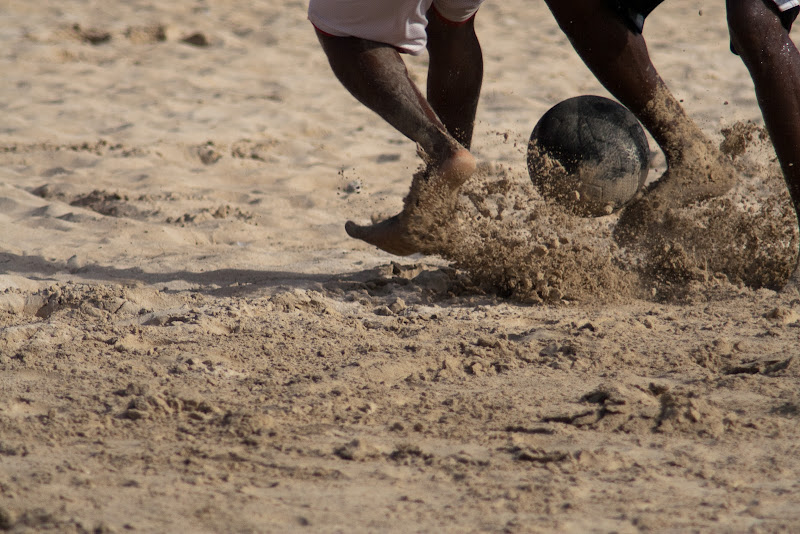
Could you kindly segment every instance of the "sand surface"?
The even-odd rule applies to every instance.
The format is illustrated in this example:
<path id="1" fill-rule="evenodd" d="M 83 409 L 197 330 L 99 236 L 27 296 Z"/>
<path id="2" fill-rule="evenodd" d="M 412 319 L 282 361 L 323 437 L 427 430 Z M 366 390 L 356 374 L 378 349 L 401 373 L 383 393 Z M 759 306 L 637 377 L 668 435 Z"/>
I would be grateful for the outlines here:
<path id="1" fill-rule="evenodd" d="M 485 58 L 484 88 L 473 145 L 482 170 L 464 186 L 446 255 L 396 258 L 347 237 L 342 224 L 397 213 L 419 163 L 414 146 L 354 100 L 336 81 L 305 17 L 306 2 L 288 0 L 118 2 L 4 0 L 0 26 L 0 530 L 15 532 L 800 532 L 800 293 L 794 283 L 781 290 L 797 241 L 771 147 L 757 136 L 762 122 L 747 71 L 729 51 L 723 6 L 676 0 L 659 7 L 644 28 L 654 62 L 687 110 L 715 143 L 724 141 L 741 174 L 741 185 L 725 198 L 679 213 L 661 253 L 645 257 L 615 246 L 609 235 L 617 216 L 583 219 L 559 215 L 535 196 L 527 176 L 525 149 L 530 130 L 546 109 L 569 96 L 606 93 L 580 61 L 542 3 L 488 1 L 476 20 Z M 407 58 L 413 77 L 424 84 L 426 57 Z M 664 158 L 653 155 L 651 178 L 664 171 Z"/>

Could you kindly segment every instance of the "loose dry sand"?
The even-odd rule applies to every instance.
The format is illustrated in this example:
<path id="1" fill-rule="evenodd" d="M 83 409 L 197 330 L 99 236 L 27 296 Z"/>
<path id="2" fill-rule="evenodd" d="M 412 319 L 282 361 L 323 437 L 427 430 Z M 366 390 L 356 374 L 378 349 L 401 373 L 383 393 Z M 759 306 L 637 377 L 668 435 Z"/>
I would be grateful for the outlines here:
<path id="1" fill-rule="evenodd" d="M 655 64 L 702 130 L 735 161 L 741 183 L 725 197 L 672 213 L 648 251 L 620 249 L 610 237 L 617 216 L 581 220 L 544 203 L 529 184 L 525 154 L 528 135 L 541 114 L 562 99 L 582 94 L 607 95 L 579 60 L 543 4 L 519 0 L 485 2 L 477 21 L 487 70 L 473 146 L 481 166 L 439 228 L 440 255 L 395 258 L 345 236 L 343 222 L 397 213 L 419 163 L 414 146 L 356 102 L 335 80 L 305 18 L 306 3 L 290 0 L 119 2 L 5 0 L 0 23 L 0 393 L 0 530 L 15 532 L 792 532 L 800 530 L 800 293 L 796 283 L 785 284 L 797 247 L 796 229 L 746 70 L 729 51 L 723 7 L 673 0 L 658 8 L 644 29 Z M 424 83 L 426 58 L 408 58 L 413 77 Z M 651 180 L 664 171 L 664 158 L 654 154 Z"/>

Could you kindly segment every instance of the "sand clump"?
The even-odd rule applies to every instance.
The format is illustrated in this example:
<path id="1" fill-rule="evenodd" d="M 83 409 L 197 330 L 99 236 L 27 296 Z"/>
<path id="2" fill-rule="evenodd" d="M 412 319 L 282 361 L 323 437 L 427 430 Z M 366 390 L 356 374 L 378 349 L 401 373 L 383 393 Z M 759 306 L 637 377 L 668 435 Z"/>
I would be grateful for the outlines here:
<path id="1" fill-rule="evenodd" d="M 615 244 L 608 239 L 598 239 L 598 232 L 610 236 L 608 224 L 604 221 L 577 217 L 558 205 L 545 202 L 533 186 L 524 172 L 490 164 L 481 166 L 476 174 L 463 188 L 457 205 L 442 195 L 432 194 L 425 196 L 425 209 L 416 221 L 416 236 L 423 250 L 433 252 L 452 262 L 455 267 L 465 273 L 469 284 L 477 289 L 528 302 L 559 302 L 563 300 L 612 300 L 636 295 L 638 288 L 635 276 L 625 271 L 614 259 Z"/>
<path id="2" fill-rule="evenodd" d="M 635 298 L 682 299 L 722 285 L 779 288 L 786 284 L 797 263 L 798 237 L 796 218 L 777 164 L 762 164 L 764 145 L 769 140 L 763 130 L 739 123 L 725 130 L 721 148 L 736 169 L 740 180 L 727 194 L 684 206 L 666 207 L 657 219 L 642 220 L 633 242 L 619 247 L 612 232 L 619 216 L 592 218 L 578 216 L 555 198 L 545 201 L 522 170 L 485 163 L 462 189 L 458 201 L 419 180 L 413 195 L 417 207 L 412 224 L 420 250 L 446 258 L 467 275 L 467 286 L 527 302 L 594 301 L 599 302 Z M 536 160 L 557 178 L 565 173 L 561 166 L 542 156 Z"/>
<path id="3" fill-rule="evenodd" d="M 774 162 L 764 164 L 761 158 L 768 140 L 765 132 L 743 124 L 725 130 L 721 149 L 731 156 L 740 180 L 728 194 L 681 209 L 670 209 L 660 222 L 648 229 L 649 247 L 641 266 L 654 282 L 671 291 L 681 292 L 681 284 L 704 282 L 723 277 L 732 284 L 743 284 L 753 288 L 766 287 L 776 289 L 784 286 L 796 268 L 798 245 L 797 220 L 779 168 Z"/>

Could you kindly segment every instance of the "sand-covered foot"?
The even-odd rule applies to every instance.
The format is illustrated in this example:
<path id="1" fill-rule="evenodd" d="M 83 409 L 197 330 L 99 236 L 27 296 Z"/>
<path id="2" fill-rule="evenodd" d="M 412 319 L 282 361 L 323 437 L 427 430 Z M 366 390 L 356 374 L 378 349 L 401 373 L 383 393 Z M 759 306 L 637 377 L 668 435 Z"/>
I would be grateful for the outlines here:
<path id="1" fill-rule="evenodd" d="M 404 200 L 404 212 L 412 211 L 431 197 L 455 199 L 457 191 L 476 170 L 477 166 L 476 160 L 468 150 L 459 146 L 449 157 L 438 162 L 429 162 L 426 168 L 414 175 L 409 193 Z"/>
<path id="2" fill-rule="evenodd" d="M 458 148 L 446 159 L 435 166 L 431 166 L 414 176 L 409 194 L 404 201 L 404 207 L 402 212 L 385 220 L 369 225 L 359 225 L 351 221 L 346 222 L 345 229 L 349 236 L 366 242 L 392 254 L 403 256 L 422 252 L 419 238 L 427 233 L 424 228 L 412 227 L 411 221 L 415 221 L 416 226 L 423 226 L 440 218 L 444 211 L 450 210 L 459 188 L 476 170 L 477 165 L 473 156 L 465 148 Z"/>
<path id="3" fill-rule="evenodd" d="M 441 163 L 435 170 L 433 174 L 433 178 L 440 181 L 444 184 L 453 192 L 457 191 L 464 182 L 476 171 L 477 163 L 474 157 L 469 151 L 463 148 L 459 148 L 448 158 Z"/>
<path id="4" fill-rule="evenodd" d="M 344 227 L 349 236 L 364 241 L 389 253 L 401 256 L 409 255 L 419 251 L 410 235 L 404 214 L 400 213 L 383 221 L 369 225 L 359 225 L 349 220 Z"/>
<path id="5" fill-rule="evenodd" d="M 652 184 L 622 212 L 614 231 L 614 238 L 620 245 L 629 245 L 646 238 L 649 233 L 656 231 L 665 214 L 671 209 L 683 208 L 697 202 L 720 196 L 731 190 L 736 180 L 736 174 L 731 162 L 708 142 L 698 142 L 685 149 L 680 157 L 674 158 L 672 164 L 657 182 Z"/>

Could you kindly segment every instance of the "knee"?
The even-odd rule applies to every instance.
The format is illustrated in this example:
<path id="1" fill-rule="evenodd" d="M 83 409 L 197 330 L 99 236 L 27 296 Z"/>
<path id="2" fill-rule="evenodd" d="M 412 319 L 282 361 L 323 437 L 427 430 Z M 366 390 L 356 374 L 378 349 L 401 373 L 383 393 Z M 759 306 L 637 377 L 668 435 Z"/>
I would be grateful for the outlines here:
<path id="1" fill-rule="evenodd" d="M 766 54 L 773 50 L 772 42 L 778 43 L 779 35 L 784 29 L 777 13 L 762 0 L 726 0 L 727 19 L 731 42 L 745 63 L 759 61 Z"/>

